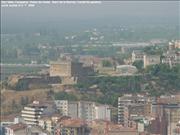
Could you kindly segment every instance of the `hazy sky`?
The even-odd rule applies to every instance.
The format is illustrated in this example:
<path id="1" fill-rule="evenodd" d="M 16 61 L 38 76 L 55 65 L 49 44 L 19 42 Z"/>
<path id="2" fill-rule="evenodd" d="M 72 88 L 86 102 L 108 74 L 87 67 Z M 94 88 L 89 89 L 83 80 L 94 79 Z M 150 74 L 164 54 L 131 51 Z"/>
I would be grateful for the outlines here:
<path id="1" fill-rule="evenodd" d="M 112 2 L 102 1 L 102 4 L 75 4 L 77 5 L 71 4 L 65 4 L 42 6 L 38 6 L 31 8 L 2 8 L 2 12 L 1 16 L 2 22 L 2 28 L 9 27 L 18 27 L 22 24 L 23 25 L 28 25 L 37 23 L 41 23 L 43 25 L 47 23 L 58 23 L 62 24 L 71 23 L 71 24 L 85 21 L 83 22 L 93 23 L 100 22 L 104 24 L 111 24 L 115 23 L 124 22 L 128 20 L 133 23 L 144 21 L 146 22 L 150 21 L 159 22 L 159 21 L 174 22 L 178 23 L 180 15 L 179 16 L 180 8 L 179 10 L 180 2 L 176 1 L 130 1 L 124 2 L 126 1 L 120 1 Z"/>

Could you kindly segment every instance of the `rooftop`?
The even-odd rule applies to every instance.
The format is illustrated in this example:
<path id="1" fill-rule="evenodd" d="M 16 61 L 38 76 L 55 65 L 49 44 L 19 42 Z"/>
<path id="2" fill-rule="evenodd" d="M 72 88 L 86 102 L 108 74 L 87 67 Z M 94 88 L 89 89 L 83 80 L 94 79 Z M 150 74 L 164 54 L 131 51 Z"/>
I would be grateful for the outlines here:
<path id="1" fill-rule="evenodd" d="M 15 131 L 23 129 L 24 129 L 28 126 L 26 124 L 18 123 L 19 124 L 14 124 L 7 127 Z"/>
<path id="2" fill-rule="evenodd" d="M 148 100 L 148 97 L 141 95 L 125 95 L 121 97 L 118 98 L 121 100 L 133 100 L 144 101 Z"/>
<path id="3" fill-rule="evenodd" d="M 13 122 L 15 117 L 19 116 L 19 114 L 10 114 L 12 115 L 2 116 L 0 118 L 0 122 L 7 122 L 12 121 Z"/>
<path id="4" fill-rule="evenodd" d="M 144 54 L 144 52 L 140 50 L 133 50 L 132 54 L 133 53 L 138 54 Z"/>
<path id="5" fill-rule="evenodd" d="M 84 123 L 86 122 L 80 119 L 65 119 L 67 120 L 63 120 L 62 123 L 63 127 L 81 127 L 87 125 Z"/>

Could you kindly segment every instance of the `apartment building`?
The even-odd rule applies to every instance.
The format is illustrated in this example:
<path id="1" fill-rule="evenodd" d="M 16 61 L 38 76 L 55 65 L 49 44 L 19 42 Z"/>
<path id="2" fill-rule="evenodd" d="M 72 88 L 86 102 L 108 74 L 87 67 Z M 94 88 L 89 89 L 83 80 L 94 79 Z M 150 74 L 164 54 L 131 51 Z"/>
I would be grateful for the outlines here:
<path id="1" fill-rule="evenodd" d="M 24 107 L 25 108 L 21 111 L 21 115 L 24 120 L 27 124 L 33 125 L 37 125 L 38 124 L 38 120 L 41 116 L 43 113 L 43 111 L 48 107 L 44 105 L 39 103 L 38 101 L 34 101 L 33 103 L 29 105 Z"/>
<path id="2" fill-rule="evenodd" d="M 108 105 L 97 105 L 96 103 L 87 101 L 74 101 L 60 100 L 56 100 L 55 103 L 57 107 L 62 113 L 62 115 L 69 116 L 73 118 L 78 118 L 83 119 L 89 121 L 91 121 L 95 119 L 99 119 L 110 120 L 111 118 L 111 112 Z"/>
<path id="3" fill-rule="evenodd" d="M 149 99 L 148 97 L 145 97 L 141 95 L 135 95 L 129 94 L 128 96 L 128 94 L 118 98 L 118 124 L 125 125 L 123 126 L 127 126 L 129 125 L 129 121 L 130 117 L 133 118 L 133 116 L 140 116 L 146 114 L 147 114 L 147 112 L 151 111 L 149 107 L 145 107 L 145 105 L 148 105 Z"/>
<path id="4" fill-rule="evenodd" d="M 111 121 L 111 111 L 108 105 L 98 105 L 96 106 L 95 107 L 95 119 L 98 119 Z"/>
<path id="5" fill-rule="evenodd" d="M 72 117 L 73 118 L 78 118 L 79 117 L 78 110 L 79 106 L 78 102 L 68 101 L 68 116 Z"/>
<path id="6" fill-rule="evenodd" d="M 80 118 L 88 121 L 92 121 L 94 118 L 95 120 L 94 115 L 94 111 L 95 103 L 93 102 L 84 101 L 80 101 L 79 103 L 78 101 L 78 118 Z"/>
<path id="7" fill-rule="evenodd" d="M 65 116 L 68 116 L 68 101 L 66 100 L 56 100 L 55 103 L 58 110 L 60 110 L 60 113 Z"/>
<path id="8" fill-rule="evenodd" d="M 173 105 L 166 105 L 164 106 L 165 112 L 165 117 L 167 121 L 167 134 L 170 135 L 175 135 L 177 131 L 175 130 L 179 128 L 178 124 L 180 123 L 180 104 L 175 104 L 177 105 L 171 104 Z"/>

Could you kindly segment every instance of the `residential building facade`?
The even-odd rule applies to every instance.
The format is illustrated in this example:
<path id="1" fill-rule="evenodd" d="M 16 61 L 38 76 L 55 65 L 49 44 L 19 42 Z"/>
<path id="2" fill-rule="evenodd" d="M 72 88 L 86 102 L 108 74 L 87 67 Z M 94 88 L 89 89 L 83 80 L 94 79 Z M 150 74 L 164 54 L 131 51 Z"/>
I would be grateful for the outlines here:
<path id="1" fill-rule="evenodd" d="M 148 98 L 141 95 L 125 95 L 123 96 L 118 98 L 118 124 L 125 125 L 123 126 L 128 126 L 129 124 L 130 115 L 132 119 L 133 117 L 134 116 L 139 116 L 143 114 L 144 114 L 144 110 L 147 109 L 143 107 L 148 104 L 149 99 Z"/>
<path id="2" fill-rule="evenodd" d="M 48 107 L 44 105 L 39 103 L 38 101 L 34 101 L 33 103 L 29 105 L 24 107 L 25 108 L 21 111 L 21 115 L 24 120 L 26 124 L 31 125 L 36 125 L 38 124 L 38 120 L 41 116 L 43 113 L 43 111 Z"/>
<path id="3" fill-rule="evenodd" d="M 62 115 L 69 116 L 73 118 L 79 118 L 87 121 L 91 121 L 97 119 L 111 120 L 111 112 L 108 105 L 97 105 L 96 103 L 87 101 L 74 101 L 60 100 L 56 100 L 55 103 L 57 107 L 62 113 Z"/>
<path id="4" fill-rule="evenodd" d="M 132 59 L 131 57 L 132 61 L 132 62 L 139 61 L 139 60 L 143 60 L 144 54 L 144 53 L 138 50 L 134 50 L 132 53 Z"/>
<path id="5" fill-rule="evenodd" d="M 153 65 L 160 64 L 160 56 L 158 55 L 144 55 L 143 59 L 144 67 L 145 68 L 150 65 Z"/>

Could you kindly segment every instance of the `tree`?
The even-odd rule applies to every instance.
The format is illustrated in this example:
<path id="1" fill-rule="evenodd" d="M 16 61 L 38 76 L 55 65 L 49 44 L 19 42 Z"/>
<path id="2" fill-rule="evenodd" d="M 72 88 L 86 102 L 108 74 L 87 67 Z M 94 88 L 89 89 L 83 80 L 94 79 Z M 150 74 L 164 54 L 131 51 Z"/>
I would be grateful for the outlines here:
<path id="1" fill-rule="evenodd" d="M 105 67 L 112 67 L 112 63 L 111 62 L 107 60 L 103 60 L 102 62 L 102 66 Z"/>
<path id="2" fill-rule="evenodd" d="M 15 112 L 19 109 L 17 104 L 15 100 L 13 98 L 11 105 L 12 111 Z"/>
<path id="3" fill-rule="evenodd" d="M 57 92 L 59 93 L 55 93 L 54 96 L 56 100 L 65 100 L 76 101 L 77 99 L 78 98 L 74 95 L 70 93 L 62 92 Z"/>
<path id="4" fill-rule="evenodd" d="M 137 60 L 139 61 L 135 61 L 132 65 L 136 67 L 138 70 L 139 71 L 141 71 L 143 68 L 143 61 L 141 60 Z"/>
<path id="5" fill-rule="evenodd" d="M 20 102 L 21 105 L 23 106 L 28 104 L 29 100 L 27 96 L 23 97 L 25 96 L 22 96 Z"/>
<path id="6" fill-rule="evenodd" d="M 24 90 L 28 89 L 28 81 L 26 80 L 20 80 L 17 84 L 15 88 L 17 90 Z"/>

